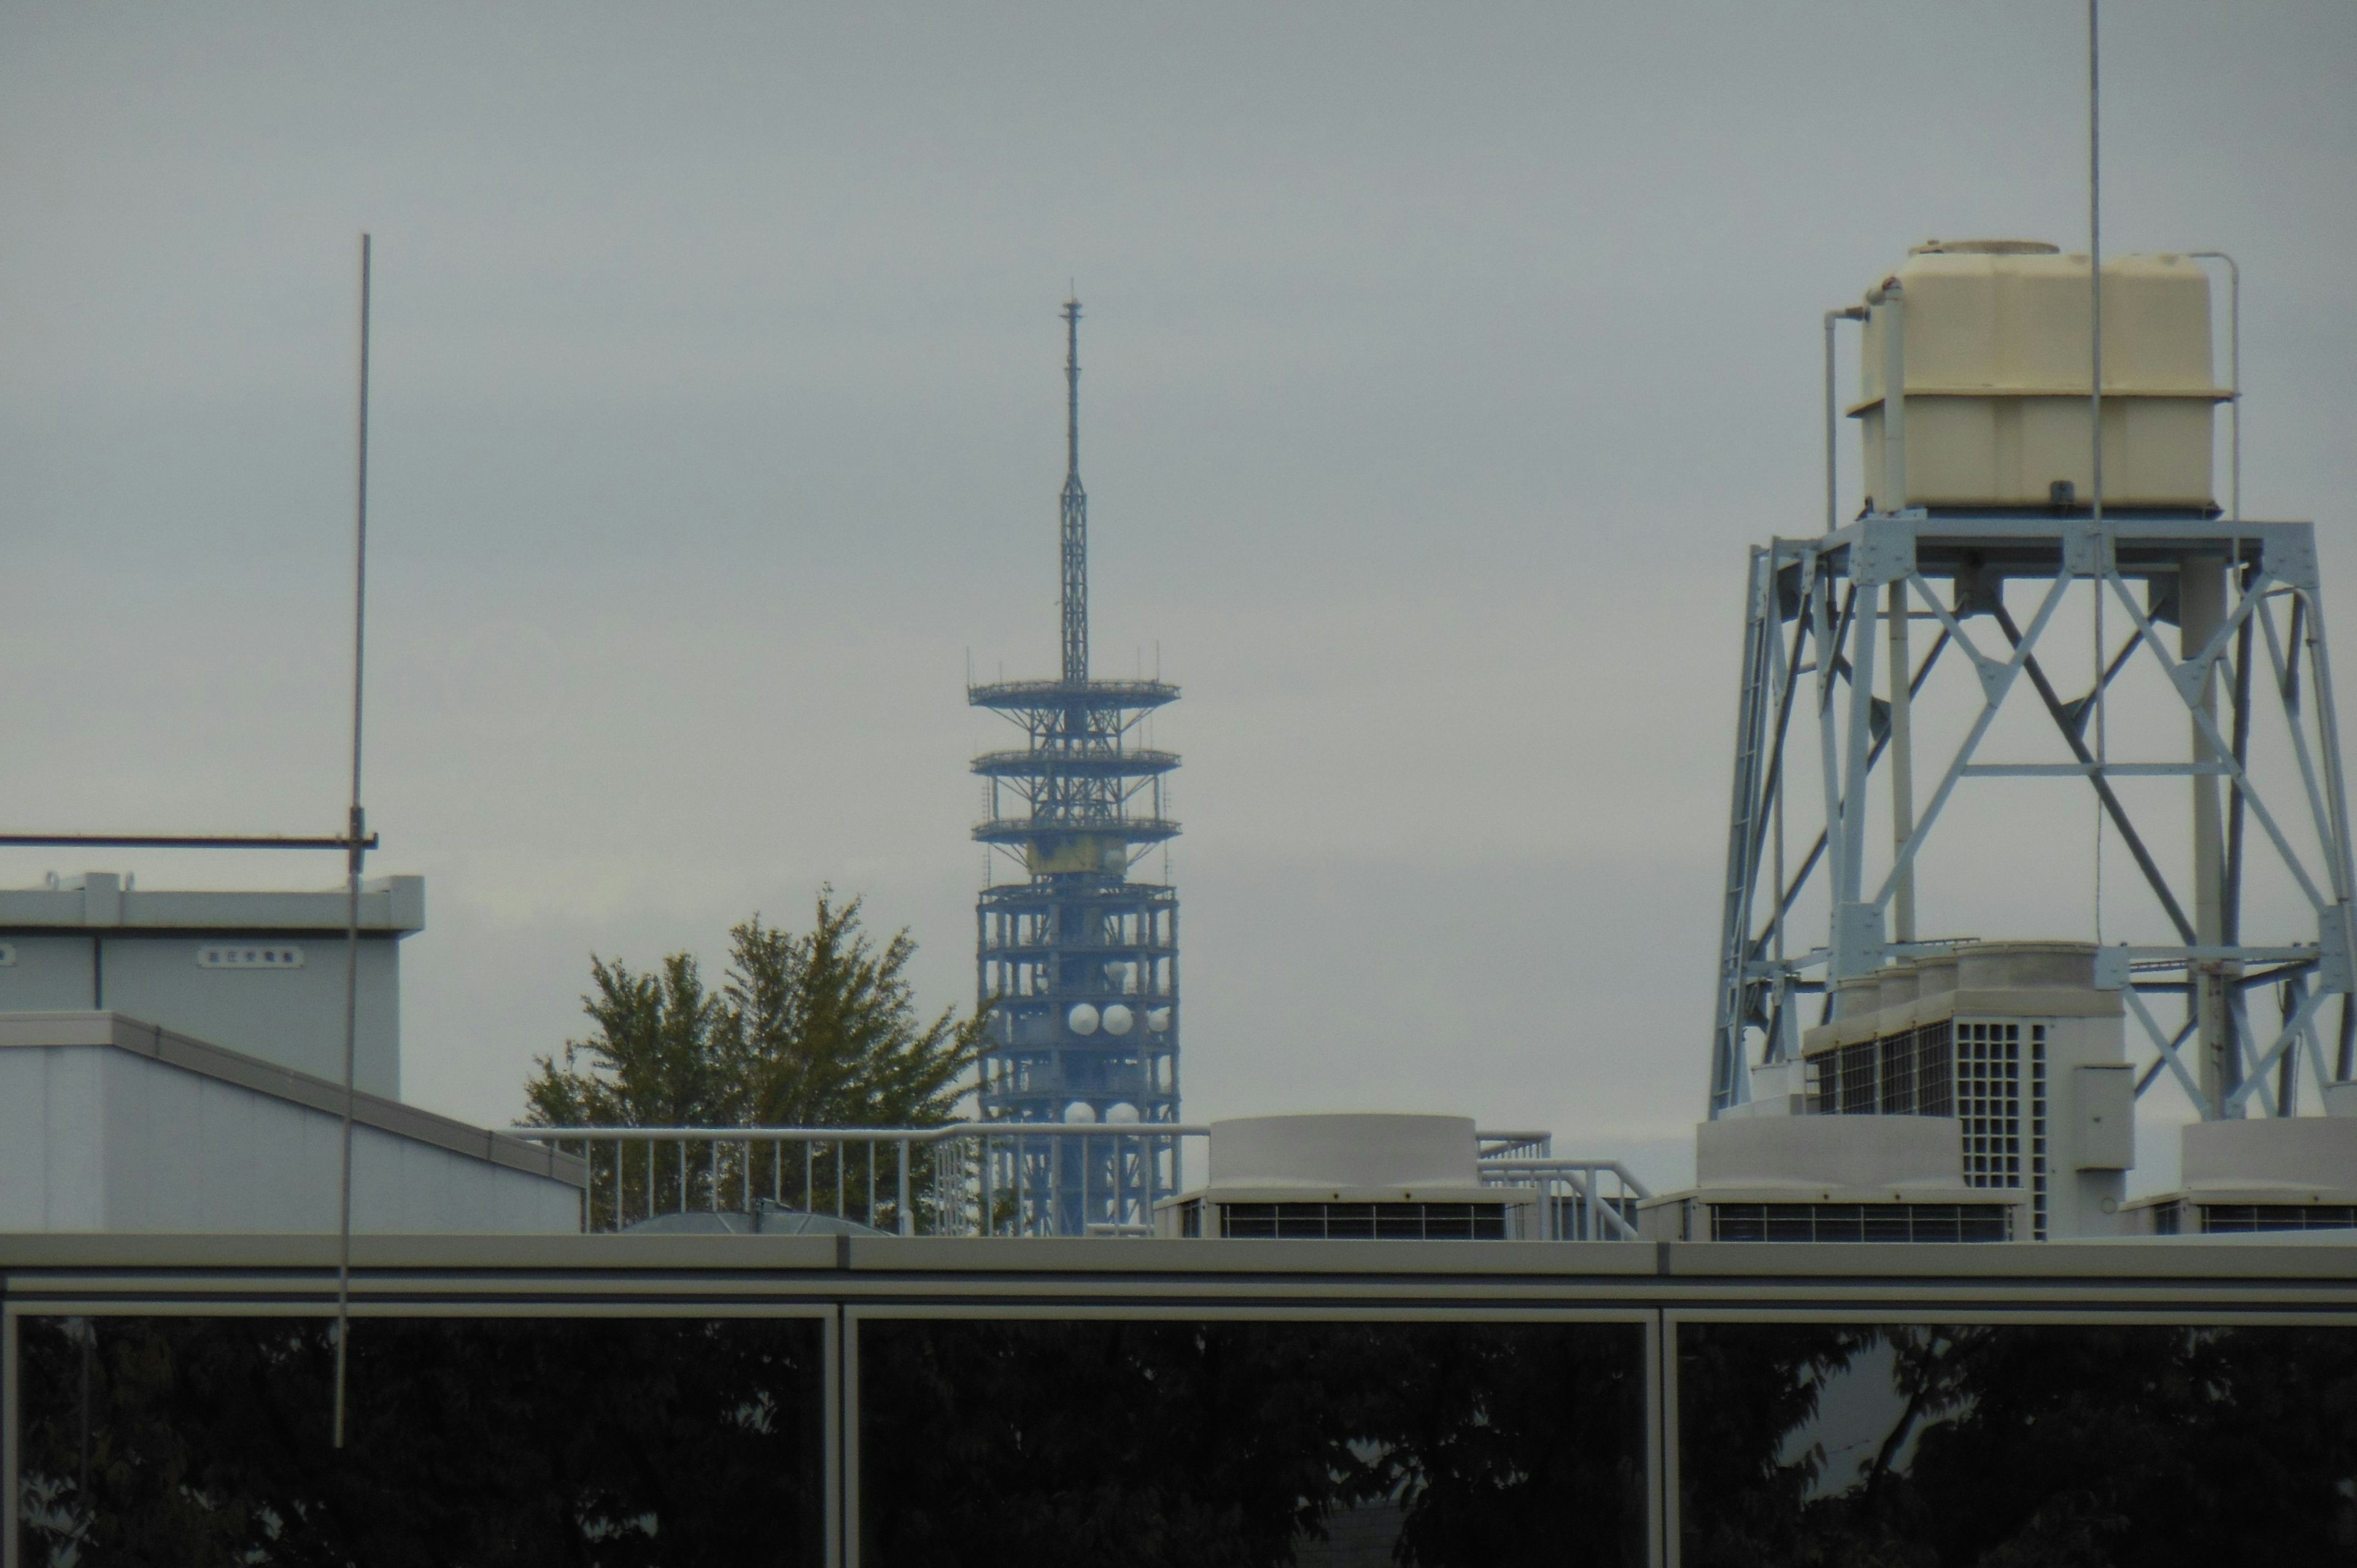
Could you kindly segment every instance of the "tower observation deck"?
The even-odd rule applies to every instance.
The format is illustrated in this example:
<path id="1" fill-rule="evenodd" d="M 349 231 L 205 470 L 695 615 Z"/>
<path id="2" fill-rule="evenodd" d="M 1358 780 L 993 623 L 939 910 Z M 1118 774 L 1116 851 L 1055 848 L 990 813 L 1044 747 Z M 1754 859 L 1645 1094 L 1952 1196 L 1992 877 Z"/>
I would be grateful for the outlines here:
<path id="1" fill-rule="evenodd" d="M 981 1114 L 990 1121 L 1124 1125 L 1178 1121 L 1178 902 L 1174 887 L 1130 877 L 1140 859 L 1179 832 L 1166 811 L 1166 781 L 1179 757 L 1139 744 L 1146 717 L 1180 695 L 1161 680 L 1092 680 L 1089 669 L 1087 501 L 1078 465 L 1078 300 L 1063 306 L 1068 339 L 1068 473 L 1060 494 L 1060 676 L 970 686 L 969 703 L 1002 714 L 1022 736 L 1021 745 L 977 756 L 971 767 L 986 783 L 988 812 L 973 835 L 1019 865 L 1022 879 L 986 886 L 978 899 L 977 995 L 996 1007 L 982 1060 Z M 1026 1209 L 1053 1209 L 1055 1233 L 1082 1234 L 1088 1226 L 1150 1224 L 1154 1201 L 1177 1190 L 1176 1140 L 1126 1137 L 1009 1139 L 996 1145 L 991 1186 Z M 1046 1226 L 1049 1213 L 1017 1214 L 1018 1230 Z"/>

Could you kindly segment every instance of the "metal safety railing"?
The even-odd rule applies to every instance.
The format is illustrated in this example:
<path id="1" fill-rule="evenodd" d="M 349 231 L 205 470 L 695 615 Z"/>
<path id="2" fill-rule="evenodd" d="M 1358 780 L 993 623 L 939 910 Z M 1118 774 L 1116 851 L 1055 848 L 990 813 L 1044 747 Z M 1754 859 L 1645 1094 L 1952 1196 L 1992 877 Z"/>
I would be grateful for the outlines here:
<path id="1" fill-rule="evenodd" d="M 1528 1234 L 1530 1239 L 1551 1240 L 1638 1240 L 1637 1205 L 1653 1195 L 1617 1161 L 1502 1157 L 1483 1159 L 1480 1165 L 1483 1185 L 1509 1188 L 1535 1188 L 1540 1195 L 1535 1223 Z"/>
<path id="2" fill-rule="evenodd" d="M 1173 1123 L 1106 1124 L 964 1122 L 932 1127 L 511 1127 L 509 1135 L 546 1144 L 583 1159 L 582 1229 L 591 1233 L 620 1231 L 673 1215 L 751 1215 L 775 1209 L 904 1236 L 1148 1236 L 1154 1233 L 1154 1205 L 1181 1190 L 1183 1141 L 1207 1137 L 1208 1126 Z M 1483 1184 L 1536 1189 L 1541 1193 L 1534 1240 L 1635 1239 L 1634 1204 L 1651 1194 L 1616 1162 L 1552 1160 L 1549 1133 L 1478 1133 Z"/>
<path id="3" fill-rule="evenodd" d="M 775 1127 L 512 1127 L 508 1133 L 576 1155 L 587 1164 L 582 1227 L 591 1232 L 616 1231 L 673 1213 L 754 1213 L 764 1204 L 903 1235 L 967 1236 L 1148 1233 L 1154 1201 L 1177 1190 L 1179 1140 L 1207 1135 L 1203 1125 L 1158 1124 L 960 1123 L 921 1128 Z"/>

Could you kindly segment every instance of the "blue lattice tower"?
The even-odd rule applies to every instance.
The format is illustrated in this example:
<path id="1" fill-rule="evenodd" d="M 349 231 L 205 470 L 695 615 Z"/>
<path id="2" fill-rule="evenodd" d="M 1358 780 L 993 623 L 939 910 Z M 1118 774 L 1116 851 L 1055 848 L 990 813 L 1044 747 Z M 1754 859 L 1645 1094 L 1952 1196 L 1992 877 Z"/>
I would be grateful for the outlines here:
<path id="1" fill-rule="evenodd" d="M 1023 879 L 985 888 L 977 902 L 979 999 L 996 1005 L 982 1066 L 981 1112 L 994 1122 L 1122 1126 L 1174 1122 L 1179 1118 L 1178 898 L 1172 886 L 1131 879 L 1137 861 L 1179 831 L 1166 812 L 1165 782 L 1178 757 L 1139 745 L 1146 717 L 1179 696 L 1177 687 L 1157 680 L 1097 680 L 1089 675 L 1086 498 L 1078 467 L 1078 302 L 1067 301 L 1068 474 L 1061 494 L 1061 674 L 1056 679 L 970 686 L 969 703 L 1005 715 L 1023 736 L 1023 745 L 978 756 L 972 768 L 988 782 L 989 812 L 974 835 L 1018 864 Z M 1175 1140 L 1119 1134 L 1100 1137 L 1008 1139 L 996 1144 L 988 1179 L 1004 1228 L 1077 1235 L 1092 1225 L 1148 1223 L 1154 1201 L 1177 1187 Z"/>

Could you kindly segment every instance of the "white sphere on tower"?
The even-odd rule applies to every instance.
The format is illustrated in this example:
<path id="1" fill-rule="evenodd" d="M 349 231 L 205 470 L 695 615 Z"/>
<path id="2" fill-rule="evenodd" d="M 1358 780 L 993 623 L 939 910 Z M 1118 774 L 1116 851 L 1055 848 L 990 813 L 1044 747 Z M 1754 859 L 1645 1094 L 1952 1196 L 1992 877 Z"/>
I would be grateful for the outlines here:
<path id="1" fill-rule="evenodd" d="M 1068 1104 L 1063 1112 L 1063 1120 L 1068 1123 L 1093 1123 L 1097 1119 L 1094 1109 L 1086 1102 L 1076 1101 Z"/>
<path id="2" fill-rule="evenodd" d="M 1094 1005 L 1082 1002 L 1071 1008 L 1067 1016 L 1068 1026 L 1073 1034 L 1085 1036 L 1096 1033 L 1100 1021 L 1100 1013 Z"/>
<path id="3" fill-rule="evenodd" d="M 1135 1015 L 1128 1006 L 1116 1003 L 1103 1009 L 1102 1023 L 1105 1033 L 1115 1037 L 1126 1035 L 1132 1027 Z"/>

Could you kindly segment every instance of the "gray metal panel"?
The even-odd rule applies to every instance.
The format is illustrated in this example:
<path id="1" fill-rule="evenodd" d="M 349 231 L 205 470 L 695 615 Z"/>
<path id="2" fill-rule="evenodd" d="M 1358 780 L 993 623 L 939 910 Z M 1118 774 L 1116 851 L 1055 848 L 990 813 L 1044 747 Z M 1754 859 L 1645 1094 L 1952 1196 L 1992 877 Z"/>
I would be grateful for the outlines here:
<path id="1" fill-rule="evenodd" d="M 94 1004 L 93 937 L 81 934 L 32 934 L 8 937 L 16 959 L 13 964 L 0 965 L 0 1011 L 87 1009 Z"/>
<path id="2" fill-rule="evenodd" d="M 346 954 L 342 933 L 302 940 L 303 967 L 280 971 L 200 968 L 198 956 L 220 932 L 186 935 L 110 937 L 104 940 L 104 1007 L 334 1082 L 341 1081 L 345 1025 Z M 356 1085 L 366 1092 L 396 1099 L 400 1090 L 399 958 L 396 942 L 379 934 L 360 943 Z M 0 1005 L 11 1005 L 5 970 L 0 970 Z"/>

